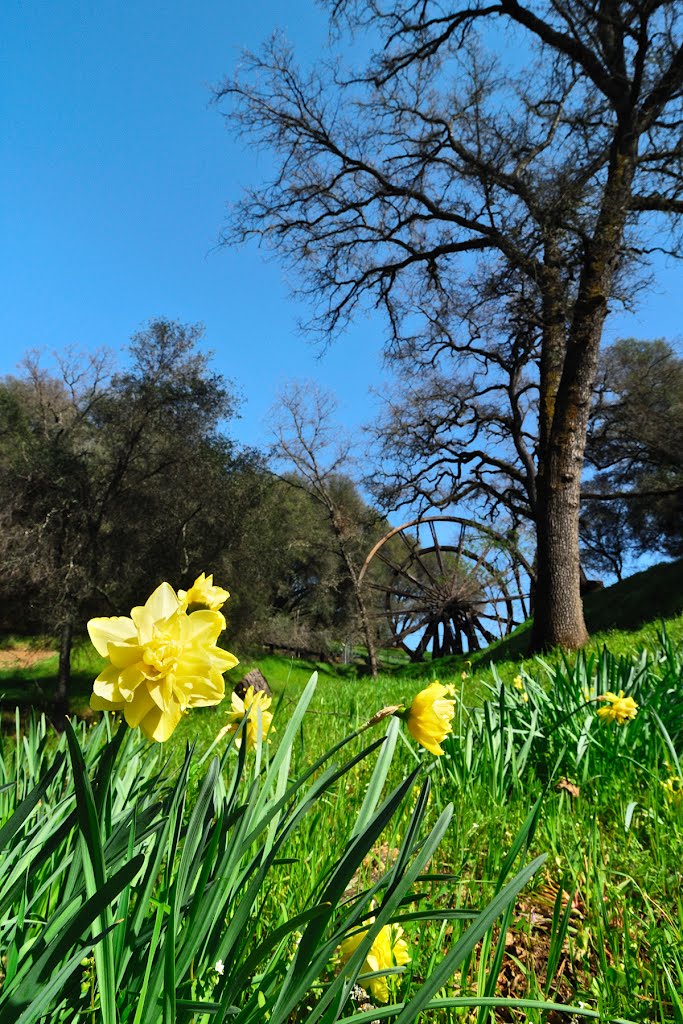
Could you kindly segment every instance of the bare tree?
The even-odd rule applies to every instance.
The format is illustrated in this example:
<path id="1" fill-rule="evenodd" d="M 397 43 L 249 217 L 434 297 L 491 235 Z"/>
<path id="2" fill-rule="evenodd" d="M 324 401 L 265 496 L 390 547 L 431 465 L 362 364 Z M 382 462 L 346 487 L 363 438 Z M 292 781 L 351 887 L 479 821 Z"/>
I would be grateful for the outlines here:
<path id="1" fill-rule="evenodd" d="M 363 542 L 369 526 L 377 525 L 378 519 L 373 518 L 372 523 L 359 523 L 340 500 L 337 485 L 342 476 L 347 474 L 353 462 L 352 444 L 340 431 L 334 419 L 337 406 L 333 396 L 312 384 L 295 383 L 287 387 L 278 398 L 273 418 L 273 428 L 276 439 L 275 455 L 296 471 L 297 476 L 285 478 L 293 485 L 303 487 L 325 510 L 347 577 L 352 583 L 355 603 L 368 654 L 368 662 L 372 677 L 376 678 L 378 671 L 375 636 L 371 612 L 366 602 L 359 579 L 362 560 L 366 552 Z"/>
<path id="2" fill-rule="evenodd" d="M 443 510 L 459 507 L 492 520 L 503 518 L 511 528 L 535 523 L 538 432 L 538 378 L 533 335 L 525 331 L 505 342 L 491 341 L 488 347 L 470 342 L 461 352 L 454 338 L 437 365 L 414 353 L 410 359 L 396 360 L 398 372 L 392 386 L 384 389 L 384 410 L 370 430 L 376 467 L 367 484 L 384 509 L 408 506 L 423 512 L 436 508 Z"/>
<path id="3" fill-rule="evenodd" d="M 509 343 L 491 342 L 488 350 L 476 344 L 463 354 L 459 373 L 422 361 L 416 374 L 414 360 L 400 368 L 393 388 L 385 392 L 385 412 L 372 429 L 378 468 L 367 483 L 383 507 L 450 508 L 459 505 L 490 519 L 503 519 L 514 527 L 534 525 L 538 437 L 538 367 L 514 337 Z M 683 362 L 668 342 L 622 339 L 601 352 L 588 427 L 585 474 L 581 494 L 580 541 L 586 566 L 623 578 L 626 557 L 649 551 L 678 555 L 681 549 L 681 526 L 683 426 Z M 455 356 L 450 348 L 447 357 L 452 362 Z M 583 578 L 582 588 L 593 582 Z"/>
<path id="4" fill-rule="evenodd" d="M 510 0 L 446 7 L 432 0 L 329 0 L 335 26 L 370 31 L 379 48 L 363 71 L 344 74 L 338 61 L 301 74 L 288 47 L 276 38 L 217 94 L 232 101 L 232 118 L 244 135 L 272 149 L 279 160 L 274 180 L 248 193 L 237 208 L 228 241 L 264 240 L 299 272 L 303 291 L 319 305 L 312 323 L 327 335 L 343 327 L 365 302 L 385 310 L 389 323 L 388 353 L 408 356 L 413 345 L 442 350 L 451 340 L 480 337 L 482 313 L 497 301 L 500 316 L 523 301 L 531 324 L 539 330 L 538 472 L 536 482 L 538 573 L 534 644 L 576 647 L 587 639 L 580 597 L 579 502 L 587 423 L 604 322 L 616 302 L 630 300 L 643 277 L 637 274 L 651 251 L 680 252 L 673 217 L 683 212 L 682 7 L 676 0 L 552 0 L 532 5 Z"/>

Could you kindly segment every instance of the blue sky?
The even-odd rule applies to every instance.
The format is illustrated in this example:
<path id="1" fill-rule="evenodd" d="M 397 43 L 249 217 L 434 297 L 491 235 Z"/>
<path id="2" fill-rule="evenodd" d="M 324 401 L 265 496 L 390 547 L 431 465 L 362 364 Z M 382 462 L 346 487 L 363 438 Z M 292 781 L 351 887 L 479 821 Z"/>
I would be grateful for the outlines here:
<path id="1" fill-rule="evenodd" d="M 233 68 L 243 46 L 255 47 L 279 26 L 304 53 L 319 53 L 328 31 L 322 12 L 305 0 L 259 0 L 255 3 L 217 2 L 65 2 L 4 0 L 1 77 L 3 136 L 0 153 L 1 234 L 0 375 L 13 372 L 22 353 L 29 348 L 58 349 L 69 344 L 85 350 L 103 345 L 119 349 L 143 322 L 155 316 L 206 324 L 207 346 L 215 351 L 215 367 L 238 383 L 245 400 L 236 434 L 247 444 L 265 439 L 264 417 L 282 383 L 291 378 L 314 378 L 339 393 L 343 420 L 352 428 L 368 417 L 368 388 L 382 374 L 378 327 L 363 323 L 324 355 L 297 332 L 297 322 L 307 312 L 290 300 L 281 269 L 253 248 L 237 252 L 215 247 L 230 202 L 264 171 L 267 162 L 230 137 L 218 109 L 210 104 L 211 87 Z"/>
<path id="2" fill-rule="evenodd" d="M 35 347 L 51 350 L 70 345 L 87 350 L 103 345 L 119 350 L 144 321 L 156 316 L 205 324 L 216 367 L 239 384 L 246 401 L 235 434 L 246 443 L 261 443 L 267 438 L 263 419 L 280 385 L 290 378 L 315 378 L 340 395 L 342 420 L 352 429 L 371 417 L 370 385 L 381 386 L 381 323 L 365 320 L 323 355 L 296 332 L 297 319 L 307 313 L 290 299 L 280 268 L 253 249 L 234 252 L 215 247 L 229 201 L 238 198 L 241 186 L 258 181 L 267 168 L 267 158 L 244 150 L 228 133 L 217 108 L 210 105 L 210 88 L 232 69 L 243 46 L 255 48 L 277 27 L 285 30 L 301 57 L 321 53 L 327 30 L 323 13 L 309 0 L 159 2 L 4 0 L 1 27 L 0 227 L 1 234 L 0 375 L 13 372 L 23 351 Z M 677 338 L 681 330 L 680 269 L 660 265 L 656 284 L 634 317 L 618 317 L 609 325 L 606 341 L 625 335 Z"/>

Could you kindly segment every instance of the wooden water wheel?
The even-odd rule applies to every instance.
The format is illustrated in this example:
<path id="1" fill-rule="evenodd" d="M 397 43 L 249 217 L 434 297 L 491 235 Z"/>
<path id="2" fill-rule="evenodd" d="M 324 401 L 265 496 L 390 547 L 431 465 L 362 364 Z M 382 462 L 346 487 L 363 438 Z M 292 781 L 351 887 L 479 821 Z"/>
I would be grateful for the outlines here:
<path id="1" fill-rule="evenodd" d="M 360 575 L 365 584 L 383 594 L 390 643 L 405 650 L 413 660 L 420 660 L 427 651 L 434 657 L 478 650 L 508 633 L 529 615 L 532 568 L 512 538 L 471 520 L 456 516 L 436 515 L 412 520 L 388 532 L 373 548 L 366 559 Z M 437 537 L 437 523 L 442 537 Z"/>

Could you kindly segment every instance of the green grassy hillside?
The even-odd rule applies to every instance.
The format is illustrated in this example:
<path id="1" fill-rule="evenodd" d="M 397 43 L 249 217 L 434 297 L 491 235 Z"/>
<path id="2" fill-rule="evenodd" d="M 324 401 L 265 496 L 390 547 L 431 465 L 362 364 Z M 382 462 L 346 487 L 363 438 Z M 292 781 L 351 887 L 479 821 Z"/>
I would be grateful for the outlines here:
<path id="1" fill-rule="evenodd" d="M 268 763 L 287 747 L 292 777 L 301 777 L 337 742 L 365 724 L 382 706 L 411 703 L 413 696 L 435 677 L 456 686 L 452 735 L 444 737 L 442 758 L 423 752 L 405 727 L 399 732 L 383 795 L 400 785 L 416 767 L 431 784 L 418 808 L 426 829 L 436 827 L 442 813 L 454 814 L 413 908 L 402 916 L 411 968 L 390 982 L 400 994 L 429 976 L 442 955 L 462 941 L 469 911 L 493 899 L 524 843 L 524 858 L 547 856 L 497 931 L 487 934 L 442 990 L 461 1005 L 425 1016 L 433 1024 L 476 1024 L 505 1020 L 543 1024 L 560 1017 L 540 1008 L 545 998 L 578 1004 L 578 1011 L 563 1018 L 579 1021 L 582 1008 L 598 1019 L 638 1024 L 682 1024 L 681 980 L 683 975 L 680 867 L 683 856 L 683 613 L 683 563 L 659 566 L 590 597 L 585 606 L 594 634 L 586 652 L 569 656 L 552 651 L 541 660 L 526 655 L 528 624 L 507 640 L 474 655 L 394 668 L 375 681 L 342 667 L 283 657 L 246 660 L 226 677 L 226 691 L 256 663 L 273 688 L 273 731 L 262 757 Z M 277 876 L 255 912 L 249 956 L 269 928 L 281 927 L 283 906 L 290 921 L 306 909 L 349 849 L 348 835 L 376 778 L 373 758 L 360 757 L 363 748 L 381 736 L 386 723 L 354 737 L 342 758 L 359 756 L 330 792 L 325 791 L 277 857 Z M 21 745 L 14 744 L 14 703 L 48 703 L 55 682 L 56 656 L 30 664 L 24 643 L 24 664 L 0 672 L 5 756 L 0 803 L 15 800 L 14 772 L 37 771 L 61 740 L 25 716 L 20 723 Z M 224 757 L 229 774 L 237 761 L 227 744 L 229 695 L 221 704 L 185 715 L 167 744 L 138 755 L 166 780 L 176 780 L 189 744 L 196 751 L 185 791 L 192 810 L 212 751 Z M 413 801 L 407 798 L 355 873 L 354 886 L 374 885 L 402 850 Z M 73 708 L 85 710 L 93 679 L 103 663 L 85 642 L 76 651 Z M 609 691 L 626 691 L 637 713 L 621 724 L 598 716 Z M 532 1000 L 524 1011 L 506 1006 L 494 1015 L 459 1012 L 469 1003 L 494 998 Z M 296 703 L 311 673 L 317 669 L 320 681 L 305 714 L 292 725 Z M 218 945 L 195 976 L 212 992 L 219 975 L 208 966 L 224 959 Z M 78 727 L 94 763 L 100 739 L 112 721 L 96 728 Z M 123 779 L 137 776 L 125 759 L 113 795 L 122 801 Z M 270 778 L 248 753 L 244 764 L 256 779 Z M 33 913 L 25 922 L 39 934 L 43 918 Z M 30 883 L 47 884 L 39 872 L 24 872 Z M 155 896 L 163 907 L 169 901 L 162 887 Z M 18 911 L 11 910 L 6 927 L 12 927 Z M 325 981 L 340 967 L 331 963 Z M 82 975 L 92 988 L 92 972 Z M 140 978 L 129 970 L 131 986 Z"/>
<path id="2" fill-rule="evenodd" d="M 584 602 L 587 623 L 591 636 L 590 648 L 598 650 L 606 644 L 616 654 L 652 644 L 663 621 L 672 640 L 683 637 L 683 560 L 652 567 L 608 588 L 587 595 Z M 530 625 L 527 621 L 507 638 L 471 655 L 456 656 L 414 664 L 396 664 L 396 659 L 384 666 L 383 678 L 405 682 L 413 690 L 412 682 L 438 677 L 447 678 L 488 674 L 487 670 L 493 663 L 504 678 L 515 675 L 520 664 L 529 664 L 534 660 L 528 657 Z M 35 646 L 32 640 L 14 638 L 0 645 L 8 656 L 4 664 L 0 660 L 0 705 L 6 713 L 17 705 L 49 706 L 57 672 L 57 655 L 52 653 L 27 665 L 12 661 L 9 655 L 12 649 L 25 650 Z M 252 667 L 260 667 L 273 688 L 301 687 L 315 669 L 330 688 L 347 694 L 359 672 L 355 666 L 338 666 L 270 654 L 263 657 L 241 656 L 241 665 L 229 675 L 235 683 Z M 99 670 L 100 660 L 86 641 L 75 648 L 73 658 L 72 705 L 77 712 L 87 707 L 93 679 Z"/>
<path id="3" fill-rule="evenodd" d="M 680 615 L 683 611 L 683 558 L 674 562 L 655 565 L 603 590 L 587 594 L 583 601 L 587 625 L 591 633 L 618 630 L 626 631 L 635 630 L 656 619 L 669 619 Z"/>

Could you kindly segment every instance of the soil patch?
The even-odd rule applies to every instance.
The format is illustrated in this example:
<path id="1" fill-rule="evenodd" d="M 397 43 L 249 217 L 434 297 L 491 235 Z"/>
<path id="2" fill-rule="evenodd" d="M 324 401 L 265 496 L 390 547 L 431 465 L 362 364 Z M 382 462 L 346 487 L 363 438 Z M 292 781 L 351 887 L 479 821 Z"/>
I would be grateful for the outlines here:
<path id="1" fill-rule="evenodd" d="M 58 652 L 49 649 L 43 650 L 17 647 L 0 651 L 0 670 L 19 668 L 21 669 L 28 668 L 39 662 L 51 657 Z"/>

